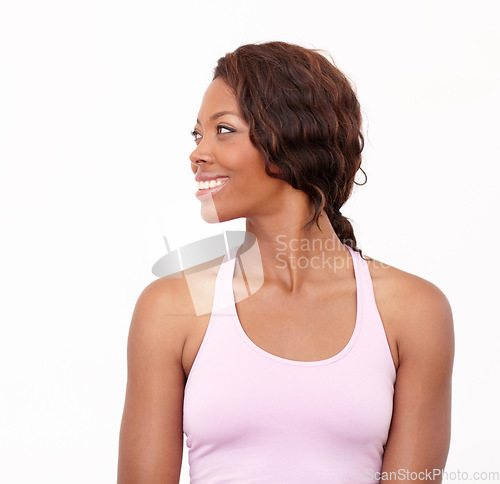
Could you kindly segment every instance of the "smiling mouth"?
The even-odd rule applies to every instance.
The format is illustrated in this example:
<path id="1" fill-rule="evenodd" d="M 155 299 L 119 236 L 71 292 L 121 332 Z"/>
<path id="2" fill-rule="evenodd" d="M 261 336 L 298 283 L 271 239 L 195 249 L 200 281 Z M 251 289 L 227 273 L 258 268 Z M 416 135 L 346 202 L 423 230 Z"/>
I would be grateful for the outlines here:
<path id="1" fill-rule="evenodd" d="M 227 184 L 228 178 L 222 179 L 212 180 L 209 182 L 199 182 L 197 191 L 196 189 L 195 195 L 198 199 L 203 200 L 211 197 L 220 190 Z"/>

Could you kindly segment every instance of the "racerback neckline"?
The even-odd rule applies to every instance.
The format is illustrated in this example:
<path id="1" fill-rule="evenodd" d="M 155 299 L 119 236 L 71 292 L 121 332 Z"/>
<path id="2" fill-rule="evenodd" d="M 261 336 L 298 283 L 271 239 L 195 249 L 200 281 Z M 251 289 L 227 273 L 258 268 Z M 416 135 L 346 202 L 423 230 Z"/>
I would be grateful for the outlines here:
<path id="1" fill-rule="evenodd" d="M 357 303 L 355 325 L 352 333 L 348 341 L 342 349 L 334 355 L 325 359 L 310 361 L 293 360 L 278 356 L 268 352 L 257 345 L 248 337 L 243 328 L 237 311 L 233 286 L 233 281 L 236 259 L 235 255 L 239 247 L 233 247 L 224 259 L 226 275 L 222 280 L 223 286 L 221 290 L 230 294 L 229 299 L 229 306 L 230 314 L 234 317 L 235 321 L 236 330 L 240 336 L 247 344 L 251 348 L 259 354 L 278 363 L 296 366 L 319 366 L 331 364 L 341 359 L 347 355 L 354 346 L 358 338 L 363 322 L 363 274 L 360 266 L 361 262 L 359 254 L 348 246 L 345 246 L 350 252 L 353 264 L 356 287 L 356 299 Z"/>

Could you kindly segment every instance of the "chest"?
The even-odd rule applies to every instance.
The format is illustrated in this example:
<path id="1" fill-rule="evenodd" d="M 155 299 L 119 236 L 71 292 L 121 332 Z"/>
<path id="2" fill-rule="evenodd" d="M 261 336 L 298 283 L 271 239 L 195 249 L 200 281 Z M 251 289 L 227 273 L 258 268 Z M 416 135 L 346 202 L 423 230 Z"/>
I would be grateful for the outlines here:
<path id="1" fill-rule="evenodd" d="M 326 359 L 340 352 L 347 344 L 354 330 L 357 313 L 356 285 L 347 284 L 330 291 L 321 291 L 320 288 L 310 290 L 311 295 L 284 295 L 272 288 L 266 288 L 247 298 L 243 287 L 235 281 L 234 290 L 237 321 L 247 338 L 264 351 L 279 357 L 299 361 L 316 361 Z"/>

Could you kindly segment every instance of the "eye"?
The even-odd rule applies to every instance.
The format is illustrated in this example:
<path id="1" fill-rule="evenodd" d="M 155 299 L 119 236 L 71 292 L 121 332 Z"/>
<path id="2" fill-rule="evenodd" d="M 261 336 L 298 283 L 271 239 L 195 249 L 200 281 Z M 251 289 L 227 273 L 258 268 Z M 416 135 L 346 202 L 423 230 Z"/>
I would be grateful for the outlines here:
<path id="1" fill-rule="evenodd" d="M 199 142 L 201 138 L 201 134 L 198 131 L 194 130 L 190 132 L 193 137 L 195 142 L 197 143 Z"/>
<path id="2" fill-rule="evenodd" d="M 232 128 L 228 127 L 224 125 L 218 125 L 217 128 L 217 133 L 220 134 L 225 134 L 234 132 L 236 131 Z M 224 130 L 226 131 L 223 131 Z"/>

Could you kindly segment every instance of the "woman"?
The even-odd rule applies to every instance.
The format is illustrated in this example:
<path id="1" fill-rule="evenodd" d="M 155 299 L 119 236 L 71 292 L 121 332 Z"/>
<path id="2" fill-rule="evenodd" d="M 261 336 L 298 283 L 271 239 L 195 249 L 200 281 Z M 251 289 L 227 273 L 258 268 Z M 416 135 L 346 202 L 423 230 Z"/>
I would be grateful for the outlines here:
<path id="1" fill-rule="evenodd" d="M 128 351 L 128 382 L 121 430 L 118 473 L 119 483 L 170 483 L 179 482 L 184 432 L 188 440 L 191 483 L 336 483 L 426 481 L 441 482 L 439 470 L 445 467 L 450 437 L 451 380 L 454 349 L 452 313 L 447 298 L 435 285 L 421 278 L 362 255 L 351 225 L 339 211 L 352 192 L 355 175 L 360 168 L 363 144 L 360 109 L 356 96 L 346 77 L 320 52 L 281 42 L 245 45 L 219 59 L 213 79 L 204 96 L 193 133 L 196 147 L 189 159 L 198 183 L 203 218 L 210 223 L 246 217 L 245 242 L 207 267 L 196 268 L 178 278 L 154 280 L 140 295 L 131 322 Z M 201 294 L 190 291 L 188 276 L 199 273 L 207 301 L 205 315 L 194 309 Z"/>

